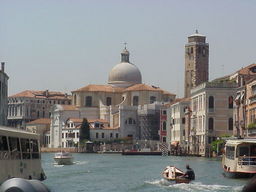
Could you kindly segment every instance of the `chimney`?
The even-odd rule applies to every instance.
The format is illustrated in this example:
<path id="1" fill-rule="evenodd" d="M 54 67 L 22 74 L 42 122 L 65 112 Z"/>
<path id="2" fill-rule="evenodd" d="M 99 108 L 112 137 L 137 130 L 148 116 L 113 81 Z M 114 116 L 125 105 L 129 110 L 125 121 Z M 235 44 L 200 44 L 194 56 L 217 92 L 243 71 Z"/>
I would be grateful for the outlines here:
<path id="1" fill-rule="evenodd" d="M 1 71 L 4 72 L 5 62 L 1 62 Z"/>

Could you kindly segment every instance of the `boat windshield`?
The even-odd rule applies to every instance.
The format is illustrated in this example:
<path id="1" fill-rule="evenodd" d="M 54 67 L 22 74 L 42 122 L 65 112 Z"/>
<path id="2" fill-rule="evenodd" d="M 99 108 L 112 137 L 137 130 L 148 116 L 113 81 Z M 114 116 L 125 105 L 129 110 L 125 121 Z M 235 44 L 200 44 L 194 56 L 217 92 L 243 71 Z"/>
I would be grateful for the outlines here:
<path id="1" fill-rule="evenodd" d="M 0 135 L 0 160 L 7 160 L 34 159 L 40 159 L 39 146 L 38 140 L 34 139 L 23 138 L 6 136 L 4 135 Z"/>

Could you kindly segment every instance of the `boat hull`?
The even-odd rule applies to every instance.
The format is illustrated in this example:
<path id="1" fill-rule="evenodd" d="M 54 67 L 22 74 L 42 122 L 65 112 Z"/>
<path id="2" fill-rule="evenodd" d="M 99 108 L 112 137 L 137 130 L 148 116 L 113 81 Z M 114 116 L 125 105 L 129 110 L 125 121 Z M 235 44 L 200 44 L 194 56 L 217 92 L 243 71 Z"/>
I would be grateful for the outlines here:
<path id="1" fill-rule="evenodd" d="M 177 183 L 175 184 L 182 183 L 190 183 L 191 180 L 185 178 L 181 178 L 169 179 L 165 177 L 164 178 L 165 180 L 171 183 Z"/>
<path id="2" fill-rule="evenodd" d="M 54 159 L 57 164 L 60 165 L 72 165 L 73 163 L 73 158 L 72 157 L 68 158 L 56 157 Z"/>
<path id="3" fill-rule="evenodd" d="M 252 173 L 240 172 L 229 172 L 224 170 L 223 174 L 225 177 L 232 178 L 250 178 L 256 175 L 256 173 Z"/>

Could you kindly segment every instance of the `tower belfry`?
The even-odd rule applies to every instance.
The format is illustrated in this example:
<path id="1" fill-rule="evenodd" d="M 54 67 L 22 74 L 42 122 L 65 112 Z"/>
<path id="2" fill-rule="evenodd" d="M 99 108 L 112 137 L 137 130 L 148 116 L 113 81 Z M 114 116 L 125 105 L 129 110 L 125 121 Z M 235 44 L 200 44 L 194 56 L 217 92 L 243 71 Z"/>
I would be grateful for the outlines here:
<path id="1" fill-rule="evenodd" d="M 206 36 L 203 35 L 198 33 L 198 30 L 196 30 L 195 34 L 189 36 L 188 38 L 188 42 L 185 46 L 185 69 L 184 96 L 189 98 L 191 89 L 195 87 L 204 82 L 207 82 L 209 78 L 209 45 L 206 41 Z"/>

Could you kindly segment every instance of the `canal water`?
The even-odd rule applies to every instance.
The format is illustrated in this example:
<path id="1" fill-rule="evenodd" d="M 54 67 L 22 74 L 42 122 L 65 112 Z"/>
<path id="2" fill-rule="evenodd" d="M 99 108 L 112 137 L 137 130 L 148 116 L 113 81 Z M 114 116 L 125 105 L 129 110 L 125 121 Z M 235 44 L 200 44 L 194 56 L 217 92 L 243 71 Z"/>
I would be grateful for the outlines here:
<path id="1" fill-rule="evenodd" d="M 44 182 L 52 192 L 135 192 L 200 192 L 198 191 L 205 192 L 239 192 L 248 180 L 242 179 L 232 179 L 226 178 L 222 175 L 221 162 L 216 160 L 204 158 L 194 157 L 156 156 L 123 156 L 119 154 L 73 154 L 74 158 L 75 164 L 71 165 L 62 166 L 54 164 L 54 153 L 42 153 L 42 164 L 48 179 L 44 181 Z M 161 178 L 161 171 L 168 165 L 173 165 L 185 171 L 185 165 L 188 164 L 194 169 L 196 176 L 196 180 L 189 184 L 171 184 Z"/>

